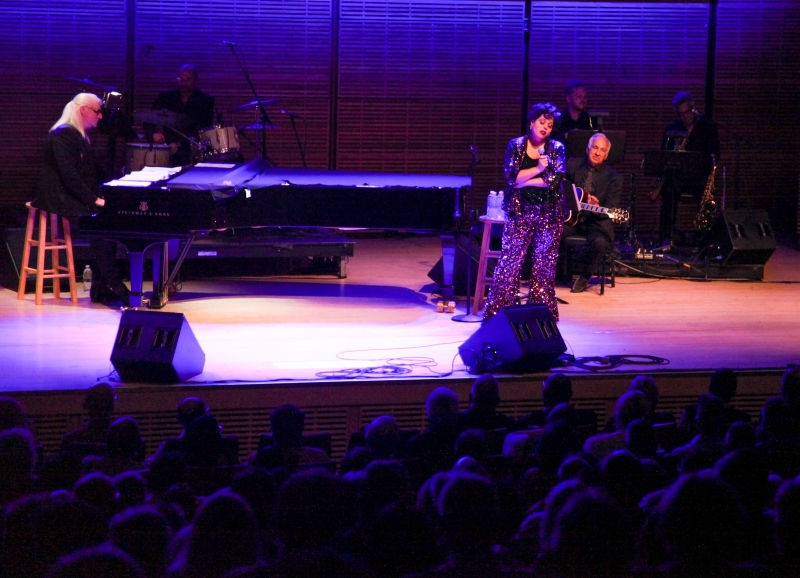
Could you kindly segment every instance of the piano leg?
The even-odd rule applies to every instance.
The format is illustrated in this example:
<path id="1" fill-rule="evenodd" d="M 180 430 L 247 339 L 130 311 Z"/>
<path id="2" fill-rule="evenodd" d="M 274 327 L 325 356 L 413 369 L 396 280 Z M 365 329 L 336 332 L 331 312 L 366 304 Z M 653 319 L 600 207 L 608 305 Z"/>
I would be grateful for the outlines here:
<path id="1" fill-rule="evenodd" d="M 143 284 L 143 273 L 145 254 L 152 249 L 153 253 L 153 291 L 147 308 L 160 309 L 167 303 L 167 283 L 169 262 L 168 257 L 168 242 L 160 241 L 149 245 L 140 251 L 129 251 L 131 288 L 130 303 L 132 307 L 141 307 L 144 299 Z"/>
<path id="2" fill-rule="evenodd" d="M 454 300 L 454 270 L 456 247 L 455 235 L 440 235 L 442 246 L 443 280 L 442 293 L 442 297 L 446 300 Z"/>
<path id="3" fill-rule="evenodd" d="M 138 252 L 129 251 L 130 277 L 131 285 L 130 303 L 132 307 L 141 307 L 143 294 L 142 290 L 143 278 L 144 251 Z"/>

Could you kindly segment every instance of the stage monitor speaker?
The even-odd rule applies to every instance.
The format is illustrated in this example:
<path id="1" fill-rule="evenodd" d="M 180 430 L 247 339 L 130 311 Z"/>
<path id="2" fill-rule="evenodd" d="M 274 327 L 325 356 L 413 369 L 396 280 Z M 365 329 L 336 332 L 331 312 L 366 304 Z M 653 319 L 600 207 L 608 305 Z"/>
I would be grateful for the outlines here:
<path id="1" fill-rule="evenodd" d="M 111 357 L 112 363 L 123 382 L 167 384 L 177 383 L 202 373 L 206 357 L 183 314 L 151 311 L 128 310 L 123 312 Z"/>
<path id="2" fill-rule="evenodd" d="M 777 244 L 767 213 L 763 210 L 726 210 L 716 220 L 703 241 L 703 245 L 711 248 L 711 255 L 717 257 L 723 265 L 764 265 L 775 251 Z"/>
<path id="3" fill-rule="evenodd" d="M 541 304 L 530 304 L 503 307 L 459 347 L 459 354 L 471 373 L 497 372 L 514 373 L 524 373 L 549 369 L 560 355 L 566 351 L 566 346 L 548 307 Z"/>

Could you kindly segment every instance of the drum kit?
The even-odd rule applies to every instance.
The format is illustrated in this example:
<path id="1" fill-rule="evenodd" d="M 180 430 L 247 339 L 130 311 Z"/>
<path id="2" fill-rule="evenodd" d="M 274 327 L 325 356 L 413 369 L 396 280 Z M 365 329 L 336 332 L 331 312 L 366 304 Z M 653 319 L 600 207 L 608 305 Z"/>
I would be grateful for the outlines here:
<path id="1" fill-rule="evenodd" d="M 163 109 L 134 111 L 133 117 L 137 122 L 163 127 L 183 138 L 189 143 L 191 151 L 191 163 L 208 162 L 226 162 L 241 160 L 240 132 L 247 139 L 244 131 L 265 131 L 277 128 L 268 121 L 238 126 L 220 122 L 202 129 L 195 135 L 186 134 L 187 127 L 191 126 L 191 119 L 186 115 Z M 164 167 L 171 166 L 171 158 L 174 153 L 174 145 L 139 142 L 130 142 L 126 144 L 125 173 L 141 170 L 145 166 Z M 122 94 L 116 91 L 116 87 L 103 85 L 88 78 L 67 77 L 67 79 L 104 91 L 103 110 L 118 109 L 122 99 Z M 269 105 L 279 103 L 278 99 L 255 100 L 232 108 L 228 112 L 235 113 L 250 110 L 258 111 Z M 262 132 L 262 142 L 266 133 Z"/>

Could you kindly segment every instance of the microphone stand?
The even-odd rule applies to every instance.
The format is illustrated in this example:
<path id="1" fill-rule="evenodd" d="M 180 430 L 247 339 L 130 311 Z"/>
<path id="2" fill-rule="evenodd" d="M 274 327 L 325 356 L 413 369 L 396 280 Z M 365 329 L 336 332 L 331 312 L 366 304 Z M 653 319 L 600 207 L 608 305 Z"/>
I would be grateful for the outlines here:
<path id="1" fill-rule="evenodd" d="M 472 260 L 472 243 L 473 231 L 476 221 L 476 215 L 474 185 L 474 179 L 475 169 L 480 160 L 477 156 L 477 148 L 474 144 L 471 148 L 472 158 L 469 167 L 468 172 L 470 179 L 470 200 L 468 242 L 467 269 L 467 274 L 466 313 L 452 316 L 452 320 L 457 322 L 474 323 L 483 321 L 481 316 L 471 314 L 472 306 L 472 282 L 471 278 Z"/>
<path id="2" fill-rule="evenodd" d="M 239 57 L 235 49 L 235 45 L 231 42 L 225 42 L 231 50 L 247 82 L 256 102 L 261 121 L 261 147 L 262 159 L 272 166 L 276 166 L 267 155 L 266 144 L 266 126 L 273 126 L 268 116 L 265 108 L 257 92 L 249 74 L 244 64 Z"/>

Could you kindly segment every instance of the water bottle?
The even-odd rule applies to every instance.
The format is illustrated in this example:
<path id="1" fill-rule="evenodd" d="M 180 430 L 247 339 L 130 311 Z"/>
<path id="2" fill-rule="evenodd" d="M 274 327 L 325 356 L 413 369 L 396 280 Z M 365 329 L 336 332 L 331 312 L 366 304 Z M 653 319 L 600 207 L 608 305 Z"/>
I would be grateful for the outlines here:
<path id="1" fill-rule="evenodd" d="M 486 217 L 490 219 L 495 219 L 497 211 L 497 192 L 493 190 L 489 193 L 487 200 L 487 204 Z"/>
<path id="2" fill-rule="evenodd" d="M 82 277 L 83 287 L 83 291 L 86 292 L 91 290 L 92 280 L 92 271 L 88 263 L 83 271 Z"/>
<path id="3" fill-rule="evenodd" d="M 501 190 L 497 192 L 497 219 L 501 220 L 505 220 L 505 212 L 503 208 L 504 198 L 504 192 L 505 191 Z"/>

